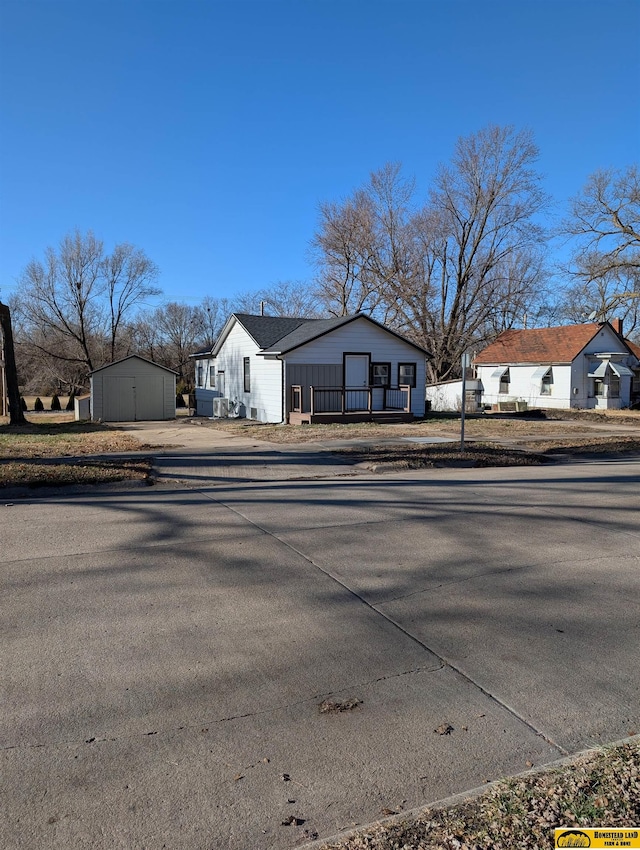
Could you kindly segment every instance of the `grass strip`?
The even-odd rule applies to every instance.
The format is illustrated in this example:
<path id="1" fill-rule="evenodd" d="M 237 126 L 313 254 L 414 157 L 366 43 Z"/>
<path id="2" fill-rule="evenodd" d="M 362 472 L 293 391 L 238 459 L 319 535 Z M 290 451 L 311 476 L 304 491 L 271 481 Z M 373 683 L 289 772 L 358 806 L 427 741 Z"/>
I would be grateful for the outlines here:
<path id="1" fill-rule="evenodd" d="M 322 845 L 323 850 L 489 850 L 543 850 L 554 847 L 554 827 L 640 827 L 640 741 L 636 740 L 578 756 L 569 763 L 549 770 L 538 771 L 495 783 L 490 790 L 474 799 L 449 808 L 426 809 L 417 816 L 397 819 Z"/>
<path id="2" fill-rule="evenodd" d="M 99 484 L 133 480 L 151 482 L 152 462 L 150 458 L 104 459 L 72 458 L 67 461 L 57 461 L 53 462 L 0 460 L 0 488 L 23 486 L 34 488 L 46 486 L 52 487 L 83 484 Z"/>

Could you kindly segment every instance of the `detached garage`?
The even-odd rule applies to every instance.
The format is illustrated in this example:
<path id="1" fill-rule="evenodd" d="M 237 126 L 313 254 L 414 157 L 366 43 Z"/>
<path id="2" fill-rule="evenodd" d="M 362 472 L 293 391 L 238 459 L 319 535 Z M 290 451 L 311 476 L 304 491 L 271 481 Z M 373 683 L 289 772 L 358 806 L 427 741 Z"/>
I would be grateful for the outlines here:
<path id="1" fill-rule="evenodd" d="M 93 371 L 91 375 L 91 419 L 116 422 L 122 421 L 165 420 L 175 418 L 176 384 L 176 373 L 164 367 L 136 355 L 132 355 Z"/>

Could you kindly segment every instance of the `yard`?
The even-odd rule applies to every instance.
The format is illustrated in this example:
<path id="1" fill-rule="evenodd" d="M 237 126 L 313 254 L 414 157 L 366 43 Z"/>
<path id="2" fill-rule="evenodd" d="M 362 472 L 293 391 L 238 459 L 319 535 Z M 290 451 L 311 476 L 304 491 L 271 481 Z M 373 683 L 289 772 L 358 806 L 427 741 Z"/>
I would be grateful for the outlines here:
<path id="1" fill-rule="evenodd" d="M 149 448 L 120 430 L 103 425 L 70 421 L 52 421 L 51 417 L 60 419 L 69 417 L 43 414 L 39 417 L 30 413 L 29 418 L 35 420 L 27 425 L 15 427 L 0 424 L 0 487 L 17 486 L 51 486 L 106 483 L 128 480 L 150 480 L 151 460 L 138 454 Z M 104 455 L 130 453 L 138 453 L 133 457 L 104 457 Z"/>
<path id="2" fill-rule="evenodd" d="M 468 418 L 465 427 L 466 442 L 464 454 L 459 451 L 460 421 L 458 417 L 434 416 L 417 422 L 384 425 L 371 423 L 289 426 L 264 424 L 246 420 L 195 420 L 204 428 L 283 446 L 316 443 L 367 471 L 385 472 L 395 470 L 450 466 L 483 467 L 539 464 L 564 456 L 615 456 L 640 453 L 640 413 L 617 412 L 618 415 L 586 414 L 560 419 L 485 416 Z M 152 462 L 148 457 L 108 457 L 130 453 L 148 453 L 152 448 L 114 425 L 74 422 L 69 413 L 27 413 L 29 425 L 11 428 L 0 423 L 0 487 L 100 483 L 127 480 L 149 480 Z M 181 418 L 184 440 L 189 443 L 189 422 Z M 438 437 L 452 441 L 430 444 L 419 441 Z"/>

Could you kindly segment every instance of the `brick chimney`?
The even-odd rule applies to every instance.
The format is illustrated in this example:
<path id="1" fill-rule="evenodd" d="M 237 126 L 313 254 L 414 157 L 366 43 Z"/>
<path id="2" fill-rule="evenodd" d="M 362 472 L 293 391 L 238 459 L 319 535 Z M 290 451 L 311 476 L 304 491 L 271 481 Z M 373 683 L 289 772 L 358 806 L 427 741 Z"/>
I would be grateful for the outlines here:
<path id="1" fill-rule="evenodd" d="M 620 318 L 610 319 L 610 323 L 614 330 L 622 337 L 622 321 Z"/>

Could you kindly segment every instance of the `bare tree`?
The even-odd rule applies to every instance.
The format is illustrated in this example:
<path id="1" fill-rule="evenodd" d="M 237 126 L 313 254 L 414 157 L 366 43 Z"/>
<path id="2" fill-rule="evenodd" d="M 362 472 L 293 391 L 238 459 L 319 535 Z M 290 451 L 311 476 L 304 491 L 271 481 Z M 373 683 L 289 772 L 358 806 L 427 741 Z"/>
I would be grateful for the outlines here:
<path id="1" fill-rule="evenodd" d="M 203 328 L 201 309 L 183 303 L 169 302 L 154 310 L 141 314 L 136 323 L 134 333 L 138 352 L 152 360 L 173 370 L 178 373 L 178 382 L 187 384 L 191 382 L 189 357 L 198 348 Z"/>
<path id="2" fill-rule="evenodd" d="M 200 349 L 212 348 L 224 325 L 234 308 L 233 303 L 227 298 L 218 299 L 206 296 L 196 310 L 196 324 L 198 331 L 198 345 Z"/>
<path id="3" fill-rule="evenodd" d="M 564 233 L 573 238 L 575 247 L 569 274 L 573 281 L 565 300 L 566 314 L 580 322 L 593 313 L 600 321 L 616 317 L 623 318 L 625 329 L 630 332 L 637 328 L 640 309 L 640 173 L 637 166 L 633 165 L 621 171 L 600 170 L 591 175 L 581 193 L 572 200 L 569 218 L 564 223 Z"/>
<path id="4" fill-rule="evenodd" d="M 128 333 L 127 322 L 135 313 L 144 299 L 159 292 L 155 285 L 158 269 L 142 251 L 127 244 L 116 245 L 112 254 L 105 254 L 103 242 L 90 231 L 85 234 L 76 231 L 63 238 L 57 250 L 51 247 L 46 249 L 44 261 L 32 260 L 23 272 L 15 302 L 21 330 L 21 342 L 25 359 L 34 354 L 52 364 L 51 372 L 59 371 L 70 385 L 80 371 L 85 386 L 89 372 L 129 350 L 124 336 Z M 125 350 L 119 347 L 121 342 L 125 342 Z"/>
<path id="5" fill-rule="evenodd" d="M 258 314 L 262 312 L 266 315 L 287 317 L 318 318 L 323 314 L 319 301 L 312 287 L 307 282 L 295 280 L 277 281 L 270 286 L 251 293 L 246 293 L 237 297 L 232 303 L 232 309 L 228 312 L 243 312 Z"/>
<path id="6" fill-rule="evenodd" d="M 544 262 L 544 234 L 534 220 L 548 202 L 534 167 L 538 152 L 530 132 L 491 126 L 458 141 L 451 164 L 440 168 L 425 204 L 416 210 L 414 181 L 403 178 L 399 166 L 391 163 L 372 175 L 367 185 L 341 204 L 323 204 L 320 209 L 320 226 L 312 245 L 318 267 L 320 295 L 335 316 L 361 309 L 382 319 L 431 351 L 430 380 L 450 379 L 459 375 L 461 354 L 471 345 L 481 345 L 505 328 L 523 322 L 525 314 L 534 314 L 537 302 L 541 300 L 546 273 Z"/>
<path id="7" fill-rule="evenodd" d="M 311 244 L 312 257 L 318 270 L 316 294 L 327 312 L 334 316 L 343 316 L 360 312 L 375 313 L 383 298 L 376 278 L 372 273 L 375 247 L 374 222 L 375 216 L 372 199 L 366 188 L 357 191 L 342 204 L 324 203 L 319 206 L 320 218 L 317 232 Z"/>
<path id="8" fill-rule="evenodd" d="M 104 257 L 101 270 L 103 275 L 109 311 L 109 330 L 110 360 L 115 360 L 117 356 L 117 345 L 122 325 L 133 310 L 137 309 L 145 299 L 160 294 L 160 290 L 155 285 L 159 272 L 158 268 L 146 255 L 143 251 L 127 243 L 117 244 L 111 254 Z"/>

